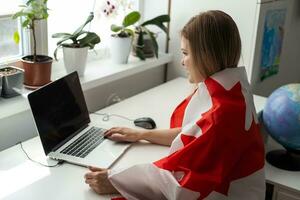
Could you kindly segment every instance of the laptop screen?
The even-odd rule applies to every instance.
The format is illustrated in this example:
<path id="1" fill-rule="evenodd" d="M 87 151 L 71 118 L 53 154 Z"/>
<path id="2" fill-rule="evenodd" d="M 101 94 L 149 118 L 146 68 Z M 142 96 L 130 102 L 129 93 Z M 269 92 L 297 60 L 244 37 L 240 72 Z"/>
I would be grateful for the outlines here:
<path id="1" fill-rule="evenodd" d="M 46 156 L 55 147 L 63 142 L 67 138 L 77 131 L 86 126 L 90 121 L 89 115 L 79 80 L 77 72 L 74 72 L 43 87 L 29 94 L 28 97 L 29 102 L 41 140 Z"/>

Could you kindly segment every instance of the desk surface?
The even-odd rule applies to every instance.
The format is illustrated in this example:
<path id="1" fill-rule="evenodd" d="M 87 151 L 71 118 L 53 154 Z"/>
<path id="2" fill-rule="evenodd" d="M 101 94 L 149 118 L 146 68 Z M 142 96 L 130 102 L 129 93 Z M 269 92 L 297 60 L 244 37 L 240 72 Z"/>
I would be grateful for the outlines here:
<path id="1" fill-rule="evenodd" d="M 65 163 L 61 166 L 53 168 L 46 168 L 29 161 L 21 150 L 20 146 L 17 145 L 1 152 L 0 153 L 0 199 L 99 199 L 99 195 L 93 192 L 84 182 L 83 176 L 87 172 L 86 168 Z M 174 80 L 149 90 L 99 111 L 101 113 L 117 114 L 126 116 L 129 118 L 135 118 L 148 116 L 154 118 L 158 128 L 168 128 L 169 124 L 169 118 L 175 106 L 185 98 L 192 90 L 192 85 L 188 84 L 187 80 L 183 78 L 178 78 Z M 129 149 L 115 164 L 113 168 L 129 167 L 135 164 L 155 161 L 168 153 L 168 147 L 156 145 L 141 142 L 132 145 Z M 266 174 L 267 180 L 273 183 L 287 186 L 287 187 L 300 191 L 300 172 L 289 172 L 275 168 L 266 163 Z M 37 137 L 23 143 L 23 147 L 32 158 L 39 161 L 50 164 L 54 164 L 55 162 L 45 157 L 43 153 L 39 139 Z M 121 118 L 113 117 L 108 121 L 102 121 L 102 117 L 98 115 L 91 115 L 92 121 L 100 126 L 107 128 L 114 126 L 126 126 L 133 127 L 133 124 Z M 255 102 L 257 110 L 261 110 L 265 102 L 265 98 L 255 96 Z M 102 199 L 110 199 L 111 195 L 105 195 Z M 270 148 L 276 148 L 276 144 L 274 145 L 270 139 L 271 144 Z"/>

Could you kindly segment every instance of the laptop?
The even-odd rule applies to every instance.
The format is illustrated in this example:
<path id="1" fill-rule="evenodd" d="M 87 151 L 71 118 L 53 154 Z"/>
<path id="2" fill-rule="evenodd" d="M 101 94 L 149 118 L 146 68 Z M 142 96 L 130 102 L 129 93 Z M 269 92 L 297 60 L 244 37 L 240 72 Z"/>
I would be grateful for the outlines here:
<path id="1" fill-rule="evenodd" d="M 66 161 L 73 164 L 84 166 L 94 166 L 102 168 L 109 168 L 125 151 L 130 145 L 129 143 L 117 143 L 105 138 L 103 134 L 106 130 L 100 127 L 92 126 L 91 121 L 77 72 L 76 71 L 45 86 L 27 95 L 37 130 L 45 153 L 49 157 L 53 159 Z"/>

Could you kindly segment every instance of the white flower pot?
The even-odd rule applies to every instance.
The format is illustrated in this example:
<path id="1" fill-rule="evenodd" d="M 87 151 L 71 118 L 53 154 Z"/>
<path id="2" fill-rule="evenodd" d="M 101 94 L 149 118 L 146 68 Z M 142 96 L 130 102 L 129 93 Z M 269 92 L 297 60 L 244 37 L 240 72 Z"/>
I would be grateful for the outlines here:
<path id="1" fill-rule="evenodd" d="M 111 36 L 110 53 L 112 62 L 119 64 L 125 64 L 128 62 L 128 58 L 131 50 L 132 40 L 132 38 L 130 37 L 126 38 L 122 38 L 115 36 Z"/>
<path id="2" fill-rule="evenodd" d="M 84 75 L 85 67 L 86 67 L 87 55 L 89 47 L 75 48 L 67 47 L 63 47 L 63 53 L 64 63 L 67 73 L 70 73 L 74 71 L 77 71 L 79 76 L 83 76 Z"/>

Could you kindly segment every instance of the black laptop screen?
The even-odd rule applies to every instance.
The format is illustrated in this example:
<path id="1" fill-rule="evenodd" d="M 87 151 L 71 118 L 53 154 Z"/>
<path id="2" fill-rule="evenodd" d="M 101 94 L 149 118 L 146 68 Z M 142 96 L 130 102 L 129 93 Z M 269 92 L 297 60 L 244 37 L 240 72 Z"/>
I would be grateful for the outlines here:
<path id="1" fill-rule="evenodd" d="M 46 155 L 55 147 L 63 142 L 67 138 L 90 122 L 89 114 L 87 108 L 77 73 L 78 72 L 74 72 L 37 90 L 28 95 L 28 99 L 32 110 L 33 115 Z"/>

